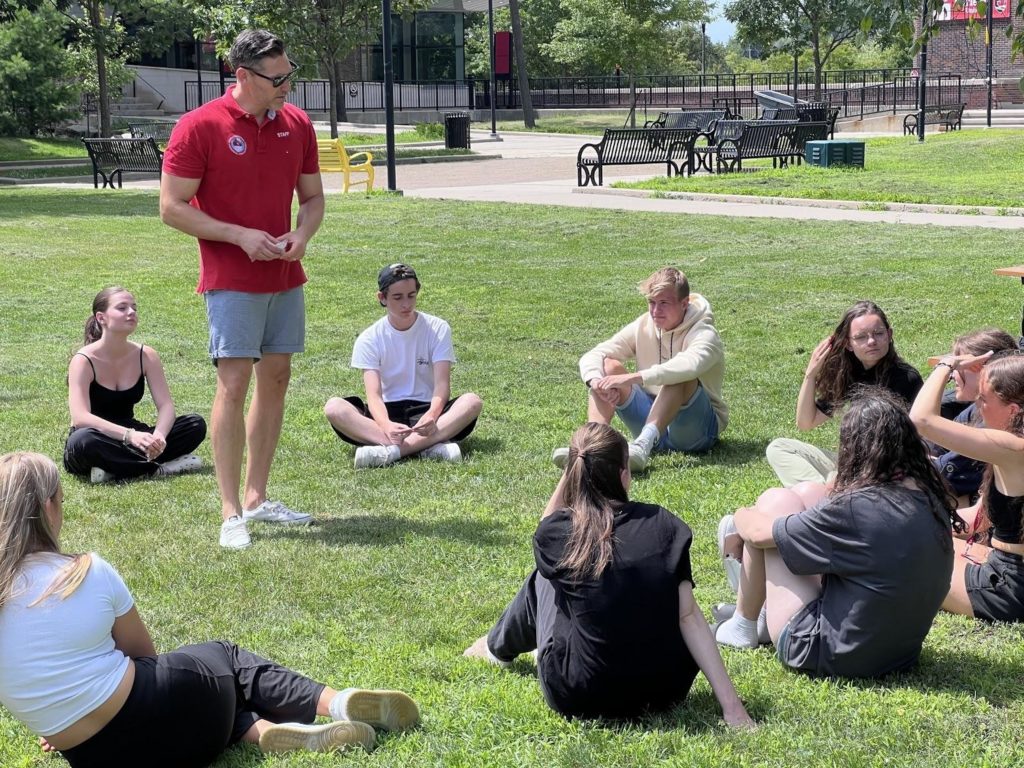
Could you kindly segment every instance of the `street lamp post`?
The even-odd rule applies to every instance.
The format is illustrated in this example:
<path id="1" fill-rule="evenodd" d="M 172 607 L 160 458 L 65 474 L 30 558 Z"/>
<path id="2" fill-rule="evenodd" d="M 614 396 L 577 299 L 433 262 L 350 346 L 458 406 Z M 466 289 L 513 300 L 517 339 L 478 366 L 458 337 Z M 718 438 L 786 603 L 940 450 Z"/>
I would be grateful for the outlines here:
<path id="1" fill-rule="evenodd" d="M 393 87 L 394 81 L 393 70 L 391 30 L 391 0 L 382 0 L 383 34 L 382 38 L 384 83 L 384 101 L 386 124 L 386 141 L 388 190 L 393 191 L 397 190 L 396 179 L 395 152 L 395 132 Z"/>
<path id="2" fill-rule="evenodd" d="M 488 19 L 490 62 L 490 78 L 489 82 L 490 96 L 491 128 L 491 139 L 495 140 L 499 139 L 496 129 L 496 93 L 497 89 L 496 84 L 496 57 L 494 45 L 494 21 L 493 0 L 488 0 Z"/>
<path id="3" fill-rule="evenodd" d="M 700 49 L 701 61 L 701 74 L 702 76 L 706 74 L 706 58 L 705 54 L 706 34 L 706 22 L 701 21 L 701 45 Z M 703 88 L 703 80 L 702 82 L 702 90 Z"/>
<path id="4" fill-rule="evenodd" d="M 993 0 L 989 0 L 986 4 L 987 16 L 986 47 L 986 70 L 987 92 L 987 127 L 992 128 L 993 82 Z"/>
<path id="5" fill-rule="evenodd" d="M 922 38 L 919 73 L 919 108 L 917 129 L 919 142 L 924 142 L 925 138 L 926 81 L 927 73 L 927 38 Z M 923 36 L 928 23 L 929 7 L 929 0 L 923 0 L 921 26 L 921 32 Z"/>

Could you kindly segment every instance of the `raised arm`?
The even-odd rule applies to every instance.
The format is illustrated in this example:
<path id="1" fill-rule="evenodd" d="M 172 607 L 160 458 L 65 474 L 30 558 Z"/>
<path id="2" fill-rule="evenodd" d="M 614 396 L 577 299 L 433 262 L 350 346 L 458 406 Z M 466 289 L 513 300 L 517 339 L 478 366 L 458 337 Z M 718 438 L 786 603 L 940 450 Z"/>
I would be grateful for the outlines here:
<path id="1" fill-rule="evenodd" d="M 820 342 L 813 351 L 802 381 L 798 396 L 796 414 L 796 423 L 799 430 L 808 431 L 815 428 L 828 420 L 829 416 L 818 408 L 815 400 L 816 378 L 831 348 L 832 338 L 830 336 Z"/>
<path id="2" fill-rule="evenodd" d="M 732 727 L 751 728 L 757 726 L 747 712 L 734 687 L 725 668 L 717 645 L 707 623 L 694 598 L 690 582 L 684 581 L 679 584 L 679 626 L 684 641 L 691 655 L 708 681 L 722 709 L 725 722 Z"/>

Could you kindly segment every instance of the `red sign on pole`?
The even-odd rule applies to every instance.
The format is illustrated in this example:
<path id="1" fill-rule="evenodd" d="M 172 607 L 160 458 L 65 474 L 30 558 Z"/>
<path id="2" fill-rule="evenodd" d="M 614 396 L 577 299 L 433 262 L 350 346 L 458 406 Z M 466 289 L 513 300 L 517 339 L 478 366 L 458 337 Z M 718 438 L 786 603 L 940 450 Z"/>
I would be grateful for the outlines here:
<path id="1" fill-rule="evenodd" d="M 502 78 L 508 79 L 511 75 L 512 57 L 511 32 L 507 31 L 499 31 L 494 33 L 495 77 Z"/>
<path id="2" fill-rule="evenodd" d="M 982 20 L 987 18 L 987 12 L 980 12 L 977 0 L 944 0 L 943 9 L 937 16 L 937 21 L 950 21 L 955 20 L 960 21 L 970 19 Z M 1009 19 L 1011 14 L 1010 0 L 988 0 L 992 5 L 992 13 L 993 19 Z"/>

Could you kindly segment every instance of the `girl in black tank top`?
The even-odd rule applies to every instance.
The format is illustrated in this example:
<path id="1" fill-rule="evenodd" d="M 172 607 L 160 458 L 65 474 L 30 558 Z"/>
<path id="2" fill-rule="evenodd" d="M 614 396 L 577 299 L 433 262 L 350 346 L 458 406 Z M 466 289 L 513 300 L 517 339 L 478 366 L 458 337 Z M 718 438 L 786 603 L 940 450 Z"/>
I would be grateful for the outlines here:
<path id="1" fill-rule="evenodd" d="M 94 482 L 156 474 L 173 474 L 198 468 L 202 462 L 191 453 L 205 437 L 206 422 L 197 415 L 176 416 L 160 358 L 152 348 L 130 342 L 128 338 L 138 325 L 137 308 L 133 295 L 119 286 L 100 291 L 93 303 L 93 312 L 86 323 L 85 346 L 74 355 L 69 365 L 68 384 L 72 427 L 65 449 L 65 467 L 70 473 L 89 477 Z M 142 399 L 147 381 L 157 412 L 156 425 L 149 425 L 135 419 L 134 408 Z"/>
<path id="2" fill-rule="evenodd" d="M 969 536 L 954 542 L 956 553 L 950 591 L 942 607 L 948 611 L 990 620 L 1024 622 L 1024 353 L 1007 351 L 996 355 L 988 353 L 977 355 L 947 355 L 940 360 L 912 406 L 911 416 L 922 436 L 950 450 L 988 464 L 978 504 L 957 511 L 969 525 Z M 973 427 L 940 417 L 940 402 L 946 383 L 953 374 L 962 370 L 980 372 L 976 405 L 984 427 Z"/>

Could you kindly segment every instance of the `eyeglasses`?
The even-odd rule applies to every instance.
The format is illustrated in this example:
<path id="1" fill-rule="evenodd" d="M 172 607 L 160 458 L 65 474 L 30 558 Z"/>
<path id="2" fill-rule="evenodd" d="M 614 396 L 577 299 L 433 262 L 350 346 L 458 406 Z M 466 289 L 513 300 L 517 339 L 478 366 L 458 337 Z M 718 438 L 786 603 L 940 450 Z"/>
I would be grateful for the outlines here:
<path id="1" fill-rule="evenodd" d="M 269 81 L 275 88 L 279 87 L 292 78 L 295 73 L 299 69 L 299 65 L 289 59 L 289 64 L 292 68 L 288 73 L 272 77 L 261 73 L 250 67 L 240 67 L 249 71 L 253 74 L 261 78 Z"/>
<path id="2" fill-rule="evenodd" d="M 870 338 L 880 341 L 887 338 L 889 331 L 886 329 L 883 329 L 859 334 L 849 337 L 853 343 L 860 344 L 867 343 Z"/>

